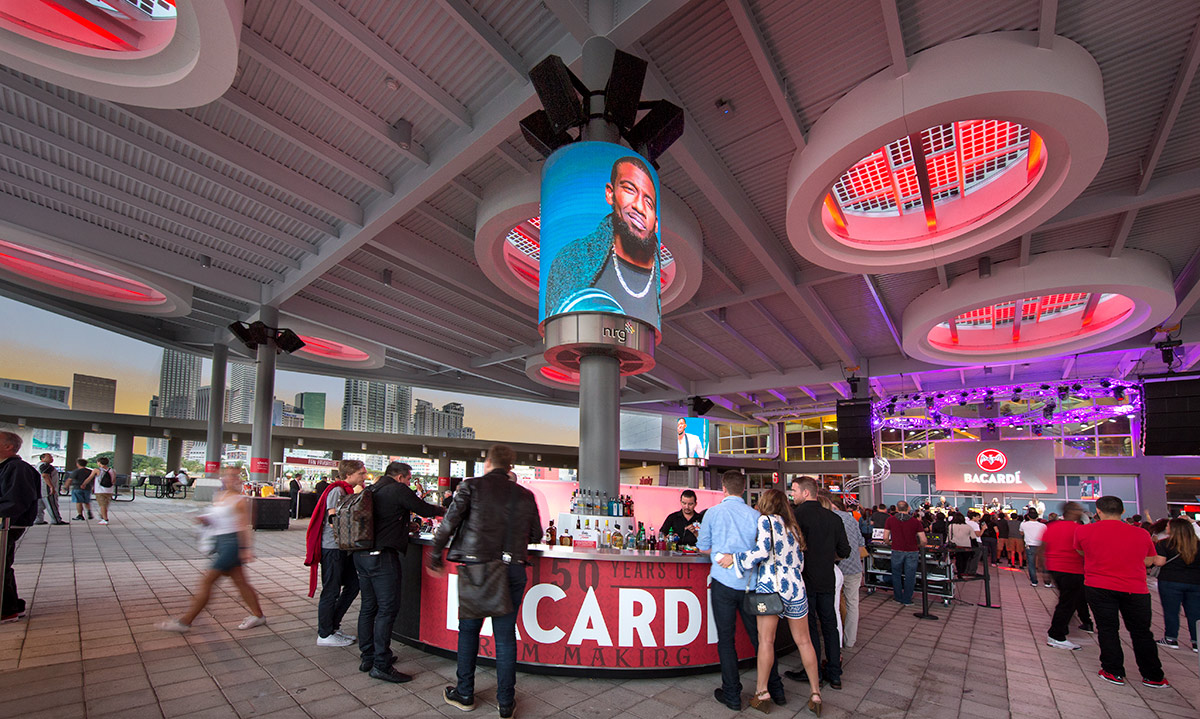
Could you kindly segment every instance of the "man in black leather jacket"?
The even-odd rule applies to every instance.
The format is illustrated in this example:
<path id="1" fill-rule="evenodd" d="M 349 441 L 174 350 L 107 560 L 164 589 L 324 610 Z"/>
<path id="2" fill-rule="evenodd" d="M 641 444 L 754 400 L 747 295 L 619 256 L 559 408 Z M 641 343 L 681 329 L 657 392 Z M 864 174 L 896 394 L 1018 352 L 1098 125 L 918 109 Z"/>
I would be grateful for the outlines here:
<path id="1" fill-rule="evenodd" d="M 509 473 L 516 459 L 515 451 L 506 445 L 498 444 L 491 447 L 484 465 L 485 475 L 461 482 L 434 537 L 429 560 L 429 571 L 439 576 L 445 573 L 442 552 L 449 542 L 449 560 L 461 564 L 480 563 L 501 559 L 508 562 L 508 579 L 513 608 L 510 613 L 492 618 L 496 650 L 497 698 L 500 717 L 511 717 L 515 709 L 516 619 L 527 582 L 526 570 L 527 544 L 541 542 L 542 530 L 537 504 L 532 493 L 512 480 Z M 474 708 L 474 677 L 483 619 L 459 618 L 457 686 L 445 688 L 444 697 L 446 703 L 464 710 Z"/>

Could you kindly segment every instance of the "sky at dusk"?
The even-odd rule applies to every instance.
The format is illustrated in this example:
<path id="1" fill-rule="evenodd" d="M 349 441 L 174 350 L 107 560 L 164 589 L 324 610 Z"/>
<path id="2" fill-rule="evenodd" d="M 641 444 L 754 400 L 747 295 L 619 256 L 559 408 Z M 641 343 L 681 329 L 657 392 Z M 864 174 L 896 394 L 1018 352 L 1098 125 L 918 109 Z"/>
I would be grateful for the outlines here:
<path id="1" fill-rule="evenodd" d="M 160 347 L 0 296 L 0 321 L 4 337 L 0 350 L 0 377 L 71 387 L 74 373 L 117 379 L 116 412 L 146 415 L 151 397 L 158 393 L 162 351 Z M 477 439 L 522 442 L 535 442 L 573 446 L 578 444 L 578 412 L 576 408 L 413 388 L 413 400 L 424 399 L 439 407 L 450 402 L 461 402 L 466 408 L 465 424 L 475 428 Z M 343 378 L 280 370 L 276 376 L 276 397 L 290 403 L 299 391 L 323 392 L 327 395 L 326 428 L 339 429 L 344 388 Z M 211 362 L 204 360 L 203 379 L 209 376 Z"/>

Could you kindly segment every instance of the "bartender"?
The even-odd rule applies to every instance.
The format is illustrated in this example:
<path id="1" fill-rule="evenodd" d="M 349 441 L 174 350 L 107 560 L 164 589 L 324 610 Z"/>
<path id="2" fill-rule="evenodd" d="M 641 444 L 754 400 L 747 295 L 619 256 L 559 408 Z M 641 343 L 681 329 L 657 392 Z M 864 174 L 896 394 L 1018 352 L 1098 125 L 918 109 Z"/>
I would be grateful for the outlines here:
<path id="1" fill-rule="evenodd" d="M 1001 506 L 999 499 L 994 496 L 989 503 L 986 508 L 988 512 L 992 512 L 1000 510 Z"/>
<path id="2" fill-rule="evenodd" d="M 667 516 L 663 521 L 661 531 L 666 534 L 673 530 L 679 536 L 679 544 L 695 546 L 703 513 L 697 513 L 697 495 L 692 489 L 685 489 L 681 494 L 680 501 L 681 509 Z"/>

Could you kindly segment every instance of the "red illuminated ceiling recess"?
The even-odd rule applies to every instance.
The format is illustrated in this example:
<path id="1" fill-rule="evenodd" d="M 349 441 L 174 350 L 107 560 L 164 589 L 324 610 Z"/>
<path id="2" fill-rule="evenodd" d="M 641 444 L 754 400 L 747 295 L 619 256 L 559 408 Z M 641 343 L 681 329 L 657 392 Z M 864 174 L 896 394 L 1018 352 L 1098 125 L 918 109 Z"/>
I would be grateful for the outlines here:
<path id="1" fill-rule="evenodd" d="M 77 294 L 133 306 L 152 306 L 164 304 L 168 299 L 163 293 L 137 280 L 53 253 L 0 240 L 0 267 L 31 281 Z"/>
<path id="2" fill-rule="evenodd" d="M 870 248 L 936 241 L 939 236 L 961 229 L 963 225 L 984 222 L 1019 201 L 1037 184 L 1045 170 L 1047 157 L 1041 137 L 1020 124 L 992 119 L 945 123 L 921 131 L 919 148 L 913 144 L 917 135 L 899 138 L 860 160 L 840 176 L 825 199 L 823 219 L 827 230 L 844 243 Z"/>
<path id="3" fill-rule="evenodd" d="M 554 382 L 565 384 L 578 385 L 580 381 L 579 374 L 580 373 L 551 366 L 544 366 L 539 369 L 542 376 Z"/>
<path id="4" fill-rule="evenodd" d="M 982 352 L 990 353 L 1009 349 L 1032 348 L 1103 331 L 1127 318 L 1134 309 L 1134 303 L 1124 295 L 1108 293 L 1071 292 L 1025 298 L 1019 301 L 1021 312 L 1017 314 L 1018 301 L 1008 301 L 976 308 L 937 325 L 929 331 L 928 340 L 932 346 L 963 353 Z"/>
<path id="5" fill-rule="evenodd" d="M 324 359 L 329 359 L 347 362 L 368 362 L 371 358 L 370 354 L 352 346 L 337 341 L 300 334 L 298 335 L 305 345 L 298 353 L 311 355 Z"/>
<path id="6" fill-rule="evenodd" d="M 538 291 L 539 283 L 540 234 L 540 217 L 535 216 L 511 228 L 505 236 L 504 261 L 513 275 L 534 291 Z M 660 251 L 661 273 L 661 290 L 665 292 L 675 278 L 677 269 L 674 258 L 665 244 Z"/>
<path id="7" fill-rule="evenodd" d="M 0 25 L 20 34 L 56 47 L 111 53 L 136 53 L 150 51 L 166 46 L 174 35 L 176 14 L 175 0 L 0 0 Z"/>

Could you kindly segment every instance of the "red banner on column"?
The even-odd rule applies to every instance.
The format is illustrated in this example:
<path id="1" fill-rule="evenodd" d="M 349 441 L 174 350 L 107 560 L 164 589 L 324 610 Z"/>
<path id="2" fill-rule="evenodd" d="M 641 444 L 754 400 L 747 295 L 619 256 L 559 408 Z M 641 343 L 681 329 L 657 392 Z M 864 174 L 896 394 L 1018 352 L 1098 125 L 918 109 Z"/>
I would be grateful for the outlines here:
<path id="1" fill-rule="evenodd" d="M 215 474 L 219 472 L 220 466 L 220 462 L 216 461 L 206 461 L 205 466 L 205 474 Z"/>
<path id="2" fill-rule="evenodd" d="M 448 489 L 450 486 L 451 478 L 439 476 L 438 479 L 438 487 L 441 489 Z"/>
<path id="3" fill-rule="evenodd" d="M 250 461 L 250 473 L 255 474 L 265 474 L 269 473 L 269 458 L 253 457 Z"/>

